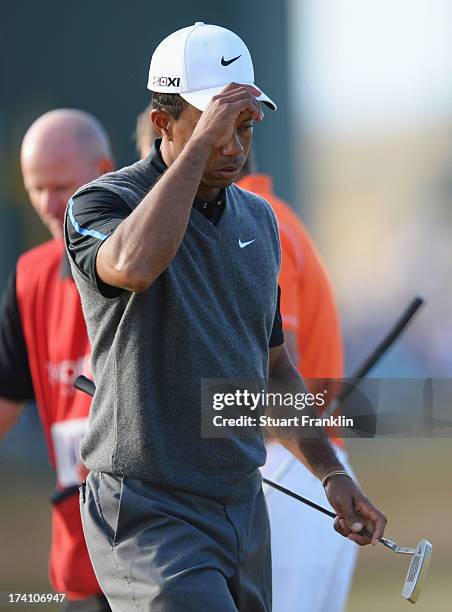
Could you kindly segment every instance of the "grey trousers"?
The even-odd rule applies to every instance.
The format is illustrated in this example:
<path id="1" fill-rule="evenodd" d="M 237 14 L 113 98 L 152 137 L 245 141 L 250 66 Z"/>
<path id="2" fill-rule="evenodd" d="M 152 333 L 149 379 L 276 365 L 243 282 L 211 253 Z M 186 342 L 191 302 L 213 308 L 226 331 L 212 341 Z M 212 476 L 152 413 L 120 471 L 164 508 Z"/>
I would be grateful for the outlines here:
<path id="1" fill-rule="evenodd" d="M 271 611 L 271 569 L 269 524 L 265 499 L 262 490 L 243 504 L 225 505 L 199 496 L 155 486 L 140 480 L 103 473 L 90 472 L 80 497 L 82 522 L 89 553 L 98 580 L 114 612 L 129 612 L 133 610 L 160 612 L 265 612 Z"/>

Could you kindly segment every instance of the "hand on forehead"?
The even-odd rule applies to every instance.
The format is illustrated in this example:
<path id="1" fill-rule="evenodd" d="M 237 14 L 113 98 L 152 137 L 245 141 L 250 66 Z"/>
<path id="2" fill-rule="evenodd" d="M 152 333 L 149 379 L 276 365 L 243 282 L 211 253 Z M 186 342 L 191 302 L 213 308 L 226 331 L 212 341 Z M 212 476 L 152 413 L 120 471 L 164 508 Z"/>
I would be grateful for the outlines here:
<path id="1" fill-rule="evenodd" d="M 250 111 L 247 110 L 240 113 L 237 119 L 236 124 L 239 125 L 243 123 L 245 123 L 249 121 L 254 121 L 255 117 L 252 115 Z M 261 105 L 258 102 L 259 106 Z"/>

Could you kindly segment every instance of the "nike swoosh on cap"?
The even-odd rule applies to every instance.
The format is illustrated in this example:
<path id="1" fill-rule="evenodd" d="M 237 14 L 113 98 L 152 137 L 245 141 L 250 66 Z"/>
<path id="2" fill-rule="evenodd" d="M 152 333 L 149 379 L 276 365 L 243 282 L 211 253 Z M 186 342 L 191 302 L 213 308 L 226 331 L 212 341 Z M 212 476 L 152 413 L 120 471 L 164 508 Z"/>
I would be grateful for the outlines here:
<path id="1" fill-rule="evenodd" d="M 229 65 L 241 57 L 241 55 L 239 55 L 229 60 L 226 60 L 225 61 L 224 56 L 222 56 L 221 61 L 221 65 L 223 66 L 227 66 Z"/>
<path id="2" fill-rule="evenodd" d="M 239 244 L 240 248 L 243 248 L 253 243 L 253 242 L 257 240 L 255 239 L 249 241 L 243 242 L 239 239 Z"/>

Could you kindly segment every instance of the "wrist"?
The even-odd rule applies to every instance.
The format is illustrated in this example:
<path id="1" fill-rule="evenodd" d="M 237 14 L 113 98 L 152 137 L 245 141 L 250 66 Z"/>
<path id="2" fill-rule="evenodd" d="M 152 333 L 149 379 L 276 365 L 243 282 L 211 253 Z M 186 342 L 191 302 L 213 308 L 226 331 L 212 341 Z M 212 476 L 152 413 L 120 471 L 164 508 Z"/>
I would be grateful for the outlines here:
<path id="1" fill-rule="evenodd" d="M 346 470 L 342 469 L 337 469 L 329 472 L 321 479 L 321 483 L 324 488 L 326 489 L 328 484 L 334 479 L 341 478 L 348 478 L 352 480 L 353 480 L 349 473 Z"/>
<path id="2" fill-rule="evenodd" d="M 328 475 L 334 471 L 344 470 L 344 467 L 338 458 L 330 442 L 326 437 L 318 438 L 317 437 L 307 438 L 302 437 L 297 440 L 297 447 L 298 453 L 292 451 L 296 456 L 301 453 L 301 456 L 305 459 L 305 463 L 321 482 Z"/>

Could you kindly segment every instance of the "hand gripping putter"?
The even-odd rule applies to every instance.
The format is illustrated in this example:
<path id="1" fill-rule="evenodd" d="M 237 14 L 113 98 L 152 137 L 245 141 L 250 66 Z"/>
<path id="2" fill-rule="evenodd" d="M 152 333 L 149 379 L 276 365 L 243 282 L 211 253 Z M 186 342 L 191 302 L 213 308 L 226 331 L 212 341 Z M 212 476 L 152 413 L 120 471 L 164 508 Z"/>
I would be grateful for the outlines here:
<path id="1" fill-rule="evenodd" d="M 424 539 L 420 540 L 415 548 L 410 548 L 398 546 L 396 542 L 382 537 L 378 541 L 394 553 L 408 555 L 412 556 L 408 569 L 401 595 L 413 604 L 417 602 L 425 582 L 432 555 L 432 545 L 428 540 Z M 287 488 L 263 477 L 263 480 L 266 484 L 287 495 L 333 518 L 337 517 L 335 513 L 307 499 Z M 360 534 L 369 537 L 373 536 L 366 529 L 362 529 Z"/>

